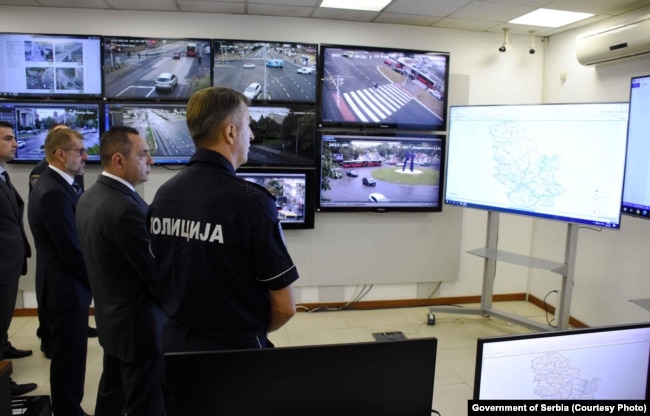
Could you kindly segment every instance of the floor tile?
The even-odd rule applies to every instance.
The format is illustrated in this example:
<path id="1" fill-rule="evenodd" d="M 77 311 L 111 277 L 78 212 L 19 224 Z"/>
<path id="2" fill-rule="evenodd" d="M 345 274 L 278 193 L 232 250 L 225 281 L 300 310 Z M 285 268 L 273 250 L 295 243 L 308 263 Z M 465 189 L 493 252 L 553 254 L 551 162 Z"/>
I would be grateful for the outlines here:
<path id="1" fill-rule="evenodd" d="M 367 310 L 336 310 L 316 312 L 300 312 L 284 327 L 270 334 L 270 338 L 277 347 L 282 347 L 363 342 L 374 342 L 373 333 L 400 332 L 407 338 L 437 337 L 438 341 L 437 362 L 434 387 L 433 408 L 446 416 L 450 415 L 459 416 L 467 415 L 467 402 L 472 396 L 477 338 L 482 337 L 532 332 L 529 328 L 495 317 L 486 317 L 479 314 L 466 314 L 435 311 L 436 325 L 427 325 L 427 314 L 431 311 L 429 307 L 406 308 Z M 40 343 L 35 334 L 38 323 L 37 317 L 16 317 L 12 321 L 9 333 L 11 342 L 19 349 L 33 349 L 34 355 L 13 361 L 13 379 L 19 383 L 36 382 L 39 388 L 32 394 L 49 395 L 49 362 L 40 351 Z M 85 388 L 85 395 L 82 406 L 90 414 L 94 413 L 97 388 L 101 374 L 102 350 L 96 337 L 89 340 Z M 529 302 L 495 302 L 494 307 L 504 311 L 521 315 L 538 322 L 546 322 L 547 318 L 542 310 Z M 468 308 L 481 308 L 478 304 L 455 306 L 460 310 Z M 95 326 L 93 316 L 89 325 Z M 309 375 L 309 368 L 304 372 Z"/>

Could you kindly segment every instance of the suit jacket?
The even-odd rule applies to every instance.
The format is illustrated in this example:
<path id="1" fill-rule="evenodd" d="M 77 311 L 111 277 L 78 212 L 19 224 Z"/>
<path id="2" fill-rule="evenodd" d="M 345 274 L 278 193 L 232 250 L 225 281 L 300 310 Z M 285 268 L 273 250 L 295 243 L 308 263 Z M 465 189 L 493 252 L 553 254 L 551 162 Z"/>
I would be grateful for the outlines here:
<path id="1" fill-rule="evenodd" d="M 28 209 L 28 219 L 37 251 L 36 274 L 36 292 L 39 306 L 48 310 L 61 310 L 88 307 L 91 302 L 90 288 L 75 222 L 76 207 L 79 197 L 73 188 L 55 171 L 48 167 L 41 175 L 29 196 Z"/>
<path id="2" fill-rule="evenodd" d="M 97 324 L 99 341 L 106 353 L 126 361 L 132 361 L 161 353 L 162 329 L 165 319 L 159 303 L 154 275 L 156 266 L 149 252 L 150 238 L 146 224 L 147 204 L 134 192 L 122 183 L 104 175 L 99 175 L 97 182 L 81 196 L 77 209 L 77 223 L 95 304 L 95 317 Z"/>
<path id="3" fill-rule="evenodd" d="M 6 183 L 0 178 L 0 285 L 12 283 L 18 279 L 20 275 L 26 273 L 26 259 L 31 256 L 31 248 L 25 234 L 23 223 L 24 205 L 24 201 L 12 185 Z"/>

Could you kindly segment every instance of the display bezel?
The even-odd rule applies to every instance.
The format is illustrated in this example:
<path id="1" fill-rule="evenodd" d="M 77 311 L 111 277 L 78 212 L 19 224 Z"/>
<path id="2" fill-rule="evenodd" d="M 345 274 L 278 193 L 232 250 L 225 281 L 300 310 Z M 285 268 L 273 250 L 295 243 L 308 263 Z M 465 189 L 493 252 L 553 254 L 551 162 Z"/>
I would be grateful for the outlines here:
<path id="1" fill-rule="evenodd" d="M 391 129 L 420 130 L 441 133 L 447 130 L 447 114 L 450 54 L 446 52 L 399 48 L 325 44 L 321 44 L 319 52 L 318 73 L 320 84 L 318 100 L 320 106 L 319 125 L 325 128 L 331 127 L 351 129 Z M 365 63 L 376 59 L 377 66 L 372 69 L 373 61 L 368 71 Z M 337 64 L 336 60 L 340 60 L 345 64 Z"/>
<path id="2" fill-rule="evenodd" d="M 198 90 L 212 85 L 212 70 L 211 39 L 205 38 L 138 37 L 130 36 L 102 36 L 104 94 L 105 100 L 130 101 L 152 101 L 169 102 L 186 101 Z M 166 76 L 162 78 L 163 74 L 173 74 L 176 78 Z"/>
<path id="3" fill-rule="evenodd" d="M 256 104 L 316 104 L 318 86 L 316 64 L 318 57 L 318 44 L 306 42 L 287 42 L 262 40 L 225 39 L 213 39 L 213 85 L 229 87 L 247 95 Z M 259 89 L 246 91 L 253 84 L 259 84 Z"/>
<path id="4" fill-rule="evenodd" d="M 287 230 L 302 229 L 313 229 L 315 225 L 316 196 L 315 192 L 317 189 L 317 177 L 315 168 L 281 167 L 249 167 L 243 166 L 236 170 L 236 175 L 243 179 L 266 179 L 270 180 L 282 178 L 289 180 L 293 178 L 298 178 L 303 177 L 305 181 L 304 198 L 302 209 L 297 209 L 293 205 L 290 197 L 300 198 L 302 195 L 277 195 L 277 189 L 270 188 L 265 184 L 257 181 L 253 181 L 266 188 L 276 197 L 276 205 L 278 208 L 278 216 L 283 229 Z"/>
<path id="5" fill-rule="evenodd" d="M 156 165 L 185 165 L 196 151 L 187 126 L 185 117 L 187 102 L 113 101 L 104 103 L 103 113 L 105 130 L 109 130 L 114 125 L 124 125 L 136 128 L 149 145 L 151 155 Z M 133 112 L 128 116 L 133 120 L 128 123 L 123 123 L 127 111 Z M 121 123 L 115 118 L 120 110 L 123 118 Z M 138 114 L 142 111 L 147 111 L 146 116 Z M 161 140 L 168 142 L 163 146 Z"/>
<path id="6" fill-rule="evenodd" d="M 2 32 L 0 38 L 0 97 L 12 99 L 57 99 L 68 100 L 85 99 L 94 100 L 103 98 L 102 48 L 100 35 L 21 33 Z M 37 41 L 36 46 L 32 43 L 29 54 L 27 44 L 23 45 L 22 53 L 15 53 L 10 57 L 6 42 L 11 40 L 28 42 Z M 38 51 L 48 53 L 40 60 L 32 60 L 28 57 Z M 38 48 L 38 42 L 51 43 L 49 50 L 47 44 Z M 79 45 L 72 47 L 76 43 L 81 43 L 81 54 L 79 54 Z M 37 88 L 36 82 L 40 84 L 43 88 Z M 25 88 L 17 89 L 18 84 Z M 27 66 L 29 62 L 34 62 L 31 66 Z M 24 73 L 16 73 L 23 69 Z M 67 80 L 67 85 L 61 84 Z"/>
<path id="7" fill-rule="evenodd" d="M 486 345 L 497 345 L 506 359 L 507 351 L 504 346 L 520 344 L 516 347 L 527 353 L 535 352 L 541 357 L 546 349 L 574 349 L 578 351 L 584 350 L 578 341 L 587 337 L 604 342 L 622 331 L 646 330 L 650 329 L 650 323 L 633 323 L 585 328 L 577 328 L 559 331 L 554 331 L 486 337 L 478 337 L 477 342 L 473 396 L 473 400 L 486 400 L 495 399 L 487 396 L 481 388 L 482 385 L 495 385 L 496 380 L 487 380 L 483 367 Z M 568 359 L 563 363 L 555 363 L 549 358 L 546 363 L 550 365 L 554 365 L 557 372 L 566 372 L 566 376 L 577 377 L 581 370 L 572 370 L 568 364 Z M 530 400 L 530 398 L 515 397 L 514 389 L 509 389 L 500 384 L 499 391 L 503 393 L 497 400 Z M 622 371 L 614 381 L 614 374 L 608 374 L 608 384 L 617 384 L 629 381 L 629 373 Z M 602 357 L 614 367 L 623 365 L 619 358 L 603 352 Z M 647 372 L 645 390 L 645 400 L 650 399 L 650 366 L 646 366 Z M 593 364 L 601 368 L 605 362 L 597 357 L 592 357 Z M 512 363 L 504 363 L 503 371 L 512 368 Z M 636 363 L 631 364 L 642 369 L 642 363 Z M 506 377 L 504 372 L 496 370 L 502 377 Z M 574 393 L 579 394 L 582 389 L 573 389 Z M 560 394 L 562 389 L 557 386 L 556 394 Z M 607 399 L 619 400 L 623 397 L 612 397 Z M 588 369 L 584 368 L 581 372 L 589 374 Z M 515 358 L 522 354 L 513 354 L 509 356 Z M 528 348 L 521 348 L 527 343 L 531 343 Z M 556 374 L 558 380 L 563 378 L 561 374 Z M 542 342 L 544 345 L 535 345 L 535 342 Z M 610 343 L 623 345 L 620 341 Z M 532 368 L 529 360 L 527 367 Z M 582 384 L 583 389 L 588 386 Z M 548 375 L 553 378 L 553 373 Z"/>
<path id="8" fill-rule="evenodd" d="M 319 204 L 318 211 L 372 211 L 376 212 L 403 211 L 438 212 L 442 210 L 446 139 L 444 135 L 419 132 L 381 132 L 351 134 L 347 132 L 321 132 L 319 183 Z M 366 149 L 363 156 L 355 149 Z M 331 150 L 344 149 L 336 154 Z"/>
<path id="9" fill-rule="evenodd" d="M 311 105 L 279 104 L 266 104 L 254 103 L 248 107 L 251 118 L 250 126 L 254 137 L 252 141 L 245 166 L 310 167 L 316 167 L 317 141 L 317 112 L 315 106 Z"/>
<path id="10" fill-rule="evenodd" d="M 621 208 L 622 214 L 637 218 L 650 219 L 650 170 L 650 120 L 648 116 L 650 109 L 650 74 L 632 77 L 630 81 L 630 90 L 628 126 L 627 136 L 628 146 L 623 197 Z M 643 97 L 633 93 L 635 88 L 642 88 L 640 83 L 644 83 L 646 93 Z M 636 191 L 635 196 L 632 191 Z"/>
<path id="11" fill-rule="evenodd" d="M 99 162 L 99 139 L 104 130 L 101 101 L 93 100 L 71 100 L 43 101 L 13 100 L 1 99 L 0 104 L 0 119 L 11 123 L 14 127 L 14 131 L 18 145 L 16 156 L 11 163 L 37 163 L 45 158 L 44 147 L 44 142 L 50 128 L 55 124 L 62 123 L 74 129 L 83 135 L 88 157 L 87 163 Z M 64 110 L 77 108 L 79 115 L 73 118 Z M 81 111 L 93 111 L 96 116 L 92 118 L 81 115 Z M 19 118 L 26 121 L 29 125 L 17 122 Z M 24 108 L 24 114 L 18 115 L 15 111 L 19 111 Z M 48 115 L 42 120 L 45 111 Z"/>
<path id="12" fill-rule="evenodd" d="M 250 127 L 253 134 L 247 161 L 243 166 L 296 167 L 314 167 L 316 150 L 316 112 L 313 106 L 289 105 L 252 105 L 248 108 L 251 115 Z M 187 102 L 111 101 L 104 104 L 105 125 L 107 130 L 114 124 L 111 120 L 111 111 L 120 107 L 138 109 L 176 109 L 174 118 L 183 117 L 177 120 L 181 127 L 165 126 L 156 129 L 150 126 L 143 128 L 144 121 L 128 124 L 139 130 L 141 135 L 148 140 L 155 163 L 159 165 L 181 165 L 187 163 L 196 150 L 186 123 Z M 168 154 L 160 154 L 158 148 L 162 135 L 167 140 L 175 140 L 163 147 L 168 149 Z M 157 117 L 169 123 L 174 121 L 164 117 Z M 151 118 L 147 117 L 146 122 L 151 124 Z"/>
<path id="13" fill-rule="evenodd" d="M 451 106 L 450 111 L 445 188 L 445 203 L 452 205 L 614 229 L 619 229 L 621 218 L 620 211 L 625 163 L 628 102 L 596 102 L 590 103 L 484 105 Z"/>

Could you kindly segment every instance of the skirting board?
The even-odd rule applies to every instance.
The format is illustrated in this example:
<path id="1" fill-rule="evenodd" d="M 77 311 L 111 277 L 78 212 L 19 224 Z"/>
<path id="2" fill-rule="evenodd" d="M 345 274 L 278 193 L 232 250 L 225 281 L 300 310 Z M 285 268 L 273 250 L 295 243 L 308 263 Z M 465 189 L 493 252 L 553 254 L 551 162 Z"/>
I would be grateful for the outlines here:
<path id="1" fill-rule="evenodd" d="M 482 297 L 478 296 L 471 296 L 425 299 L 409 299 L 389 300 L 367 301 L 357 302 L 349 305 L 344 309 L 351 310 L 386 309 L 397 308 L 471 304 L 480 303 Z M 555 315 L 555 307 L 547 304 L 542 300 L 534 296 L 523 293 L 517 293 L 513 294 L 509 294 L 493 295 L 493 302 L 520 301 L 527 301 L 544 310 L 551 315 Z M 297 312 L 307 312 L 318 309 L 321 310 L 333 310 L 344 307 L 346 302 L 333 302 L 329 303 L 305 303 L 296 305 Z M 20 317 L 31 316 L 37 316 L 38 312 L 36 308 L 21 308 L 14 310 L 14 316 Z M 569 321 L 569 325 L 575 328 L 587 328 L 588 325 L 570 316 Z M 90 308 L 90 314 L 94 315 L 94 308 Z"/>

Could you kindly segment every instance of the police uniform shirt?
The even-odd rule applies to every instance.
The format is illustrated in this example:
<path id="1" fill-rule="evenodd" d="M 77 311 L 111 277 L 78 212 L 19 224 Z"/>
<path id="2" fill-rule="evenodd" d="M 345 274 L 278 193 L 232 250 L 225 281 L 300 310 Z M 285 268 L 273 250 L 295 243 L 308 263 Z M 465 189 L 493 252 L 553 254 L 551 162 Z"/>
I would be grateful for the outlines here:
<path id="1" fill-rule="evenodd" d="M 156 260 L 163 306 L 169 318 L 201 334 L 214 335 L 250 333 L 266 333 L 270 319 L 270 305 L 268 290 L 277 290 L 288 286 L 298 278 L 298 273 L 286 247 L 277 214 L 274 197 L 263 187 L 237 177 L 233 166 L 217 152 L 201 149 L 189 160 L 188 166 L 160 187 L 148 210 L 147 221 L 152 238 L 151 251 Z"/>

